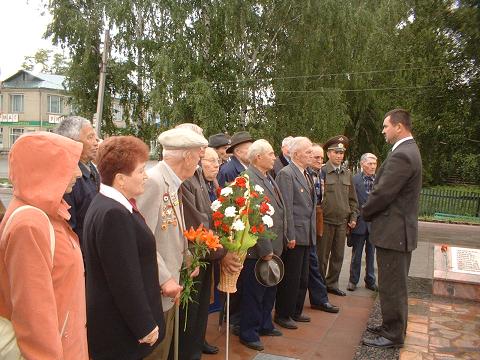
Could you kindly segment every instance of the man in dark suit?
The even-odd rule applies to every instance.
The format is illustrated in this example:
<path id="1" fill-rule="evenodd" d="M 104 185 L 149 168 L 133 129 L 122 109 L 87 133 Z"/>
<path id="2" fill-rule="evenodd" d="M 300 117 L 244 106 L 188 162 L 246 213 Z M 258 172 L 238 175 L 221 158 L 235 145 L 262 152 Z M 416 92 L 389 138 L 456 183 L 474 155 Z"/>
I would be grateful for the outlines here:
<path id="1" fill-rule="evenodd" d="M 275 300 L 277 286 L 266 287 L 258 282 L 255 276 L 255 266 L 258 259 L 271 260 L 273 255 L 281 256 L 286 240 L 286 221 L 283 201 L 278 186 L 268 172 L 272 169 L 275 157 L 272 146 L 265 140 L 261 139 L 254 142 L 250 147 L 248 153 L 250 164 L 246 172 L 250 179 L 250 183 L 261 187 L 264 193 L 270 200 L 270 204 L 274 210 L 272 215 L 273 225 L 269 230 L 276 235 L 274 239 L 262 236 L 258 238 L 257 244 L 248 250 L 241 277 L 242 285 L 241 301 L 240 342 L 250 348 L 260 351 L 264 348 L 259 336 L 279 336 L 283 334 L 273 326 L 271 315 Z"/>
<path id="2" fill-rule="evenodd" d="M 369 241 L 370 223 L 365 221 L 361 215 L 359 215 L 355 227 L 351 232 L 352 254 L 350 268 L 350 275 L 349 282 L 347 286 L 347 290 L 354 291 L 359 281 L 363 249 L 365 245 L 366 261 L 365 287 L 373 291 L 377 291 L 376 280 L 374 270 L 374 266 L 375 246 Z M 360 163 L 362 170 L 353 177 L 353 181 L 355 188 L 358 202 L 360 207 L 366 203 L 369 194 L 372 190 L 377 166 L 377 158 L 374 154 L 366 153 L 361 156 Z"/>
<path id="3" fill-rule="evenodd" d="M 364 339 L 364 344 L 368 346 L 381 347 L 402 347 L 406 331 L 408 315 L 408 296 L 407 281 L 412 251 L 417 247 L 419 197 L 422 184 L 422 163 L 420 153 L 417 145 L 411 134 L 411 121 L 410 114 L 404 109 L 395 109 L 386 114 L 383 123 L 383 133 L 387 142 L 394 145 L 391 151 L 377 173 L 373 189 L 362 211 L 363 216 L 366 221 L 371 221 L 370 241 L 376 246 L 378 271 L 379 280 L 378 284 L 383 321 L 381 326 L 367 328 L 371 332 L 378 335 L 373 339 Z"/>
<path id="4" fill-rule="evenodd" d="M 292 136 L 288 136 L 282 140 L 281 151 L 281 153 L 276 158 L 274 163 L 273 168 L 270 172 L 273 178 L 277 177 L 276 176 L 282 168 L 286 166 L 290 163 L 289 148 L 290 143 L 293 138 Z"/>
<path id="5" fill-rule="evenodd" d="M 308 175 L 307 168 L 312 163 L 312 143 L 307 137 L 297 137 L 292 140 L 290 147 L 291 163 L 282 169 L 277 175 L 276 180 L 284 200 L 287 223 L 287 239 L 286 248 L 282 257 L 285 265 L 285 277 L 278 287 L 275 316 L 274 321 L 282 327 L 290 329 L 297 329 L 295 322 L 309 322 L 310 318 L 302 313 L 308 284 L 310 246 L 315 245 L 316 239 L 316 215 L 315 211 L 316 199 L 311 179 Z"/>
<path id="6" fill-rule="evenodd" d="M 222 187 L 234 180 L 238 175 L 246 169 L 249 163 L 247 155 L 248 150 L 253 141 L 253 139 L 247 131 L 241 131 L 234 134 L 231 139 L 231 144 L 226 153 L 234 154 L 230 158 L 230 160 L 221 167 L 218 176 L 218 182 L 221 188 Z"/>

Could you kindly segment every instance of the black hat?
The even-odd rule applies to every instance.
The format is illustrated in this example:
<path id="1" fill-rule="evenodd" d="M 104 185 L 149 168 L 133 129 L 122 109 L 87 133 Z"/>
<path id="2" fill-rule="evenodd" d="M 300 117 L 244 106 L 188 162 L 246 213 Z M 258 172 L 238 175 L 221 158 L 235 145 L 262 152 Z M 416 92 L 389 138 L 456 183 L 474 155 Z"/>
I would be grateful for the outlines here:
<path id="1" fill-rule="evenodd" d="M 283 279 L 284 273 L 284 265 L 281 259 L 277 255 L 273 255 L 272 259 L 268 260 L 264 260 L 261 258 L 256 262 L 254 272 L 255 272 L 255 276 L 258 282 L 265 287 L 269 287 L 277 285 Z"/>
<path id="2" fill-rule="evenodd" d="M 231 144 L 229 148 L 228 148 L 226 152 L 229 153 L 233 153 L 234 147 L 246 142 L 252 142 L 254 141 L 249 132 L 245 131 L 241 131 L 239 132 L 234 133 L 231 139 Z"/>
<path id="3" fill-rule="evenodd" d="M 349 140 L 346 136 L 342 135 L 338 135 L 336 136 L 331 138 L 327 140 L 323 146 L 324 150 L 326 151 L 330 150 L 341 151 L 345 152 L 346 151 L 349 144 Z"/>
<path id="4" fill-rule="evenodd" d="M 231 144 L 230 136 L 227 135 L 223 133 L 217 133 L 219 134 L 211 135 L 208 140 L 209 142 L 208 146 L 213 148 L 217 148 Z"/>

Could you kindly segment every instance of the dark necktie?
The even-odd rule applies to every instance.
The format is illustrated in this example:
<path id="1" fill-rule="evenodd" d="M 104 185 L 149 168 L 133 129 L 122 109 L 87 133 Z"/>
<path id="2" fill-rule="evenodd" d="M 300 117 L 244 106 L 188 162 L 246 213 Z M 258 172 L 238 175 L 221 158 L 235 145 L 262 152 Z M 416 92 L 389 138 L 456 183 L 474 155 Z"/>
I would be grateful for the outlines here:
<path id="1" fill-rule="evenodd" d="M 137 213 L 145 222 L 145 219 L 141 213 L 140 212 L 137 206 L 136 201 L 134 198 L 131 198 L 128 200 L 132 206 L 133 212 Z"/>

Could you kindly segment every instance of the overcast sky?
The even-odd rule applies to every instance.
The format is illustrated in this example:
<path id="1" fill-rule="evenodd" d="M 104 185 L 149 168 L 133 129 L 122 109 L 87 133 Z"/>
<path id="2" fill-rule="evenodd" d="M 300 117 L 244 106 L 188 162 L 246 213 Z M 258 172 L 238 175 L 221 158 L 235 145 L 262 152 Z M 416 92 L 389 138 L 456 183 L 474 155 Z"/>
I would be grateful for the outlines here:
<path id="1" fill-rule="evenodd" d="M 54 49 L 49 40 L 41 39 L 51 18 L 49 14 L 41 16 L 40 0 L 0 0 L 0 22 L 1 26 L 0 37 L 0 79 L 3 80 L 12 75 L 21 68 L 25 56 L 33 55 L 37 50 L 43 48 Z"/>

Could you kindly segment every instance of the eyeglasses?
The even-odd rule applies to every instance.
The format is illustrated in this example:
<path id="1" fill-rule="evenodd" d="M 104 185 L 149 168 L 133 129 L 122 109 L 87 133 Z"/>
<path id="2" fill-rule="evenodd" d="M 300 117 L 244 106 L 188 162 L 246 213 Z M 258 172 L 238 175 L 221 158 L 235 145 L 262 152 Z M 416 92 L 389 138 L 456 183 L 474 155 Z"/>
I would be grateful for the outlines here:
<path id="1" fill-rule="evenodd" d="M 213 164 L 219 164 L 219 165 L 221 164 L 221 160 L 219 160 L 211 158 L 204 158 L 201 160 L 209 162 Z"/>

